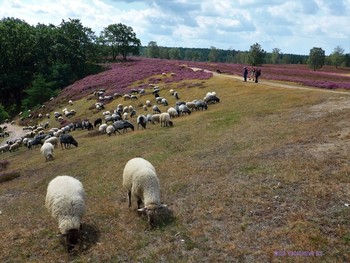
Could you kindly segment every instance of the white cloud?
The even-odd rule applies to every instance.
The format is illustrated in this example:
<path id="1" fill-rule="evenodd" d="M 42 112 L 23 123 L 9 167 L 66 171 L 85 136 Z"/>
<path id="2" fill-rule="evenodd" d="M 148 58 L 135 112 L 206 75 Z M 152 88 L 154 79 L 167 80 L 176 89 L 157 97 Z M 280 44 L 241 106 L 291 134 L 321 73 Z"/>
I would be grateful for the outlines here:
<path id="1" fill-rule="evenodd" d="M 63 19 L 80 19 L 83 25 L 90 28 L 98 35 L 108 25 L 116 23 L 122 23 L 132 27 L 144 46 L 150 41 L 157 41 L 159 46 L 208 47 L 213 46 L 224 49 L 248 50 L 252 44 L 259 43 L 263 49 L 270 51 L 274 48 L 280 48 L 282 53 L 308 54 L 310 49 L 315 46 L 321 46 L 329 55 L 337 45 L 345 49 L 345 53 L 350 53 L 349 27 L 350 7 L 350 0 L 268 0 L 219 0 L 120 0 L 44 0 L 38 1 L 2 0 L 0 4 L 0 17 L 15 17 L 34 25 L 38 23 L 59 25 Z"/>

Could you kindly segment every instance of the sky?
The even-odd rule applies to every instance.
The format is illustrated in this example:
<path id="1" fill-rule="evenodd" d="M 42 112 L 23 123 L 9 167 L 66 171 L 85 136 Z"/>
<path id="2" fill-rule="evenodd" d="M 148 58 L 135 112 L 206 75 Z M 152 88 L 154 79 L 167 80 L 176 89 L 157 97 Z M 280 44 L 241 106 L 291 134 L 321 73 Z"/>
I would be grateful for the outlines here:
<path id="1" fill-rule="evenodd" d="M 0 18 L 11 17 L 18 18 L 34 26 L 39 23 L 59 26 L 62 20 L 79 19 L 84 27 L 90 27 L 98 37 L 104 28 L 111 24 L 121 23 L 131 27 L 141 41 L 142 46 L 147 46 L 150 41 L 156 41 L 158 46 L 173 47 L 202 48 L 209 48 L 214 47 L 218 49 L 230 50 L 247 51 L 256 43 L 260 44 L 261 48 L 267 52 L 272 52 L 273 48 L 277 48 L 284 54 L 308 55 L 313 47 L 319 47 L 323 49 L 326 55 L 330 55 L 337 46 L 341 47 L 345 53 L 350 53 L 350 0 L 54 0 L 0 0 Z"/>

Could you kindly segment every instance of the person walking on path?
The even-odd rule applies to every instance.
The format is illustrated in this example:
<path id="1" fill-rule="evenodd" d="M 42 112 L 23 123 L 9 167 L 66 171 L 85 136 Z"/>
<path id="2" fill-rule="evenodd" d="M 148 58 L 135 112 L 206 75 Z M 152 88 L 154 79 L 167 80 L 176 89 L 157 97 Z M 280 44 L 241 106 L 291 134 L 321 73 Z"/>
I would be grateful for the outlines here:
<path id="1" fill-rule="evenodd" d="M 248 79 L 254 81 L 255 74 L 256 70 L 254 66 L 252 66 L 251 71 L 250 78 Z"/>
<path id="2" fill-rule="evenodd" d="M 261 74 L 261 69 L 259 68 L 258 67 L 255 71 L 255 83 L 258 83 L 258 79 Z"/>
<path id="3" fill-rule="evenodd" d="M 243 75 L 245 83 L 247 80 L 248 71 L 247 67 L 244 67 Z"/>

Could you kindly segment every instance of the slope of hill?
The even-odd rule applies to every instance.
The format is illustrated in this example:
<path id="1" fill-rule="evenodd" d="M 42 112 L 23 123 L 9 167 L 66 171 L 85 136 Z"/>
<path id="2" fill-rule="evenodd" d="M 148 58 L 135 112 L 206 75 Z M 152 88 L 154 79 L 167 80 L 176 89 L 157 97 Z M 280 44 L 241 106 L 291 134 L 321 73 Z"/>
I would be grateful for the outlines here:
<path id="1" fill-rule="evenodd" d="M 350 126 L 347 122 L 350 112 L 350 98 L 348 93 L 328 93 L 311 90 L 278 88 L 267 83 L 252 83 L 230 78 L 223 78 L 216 74 L 210 78 L 190 78 L 168 83 L 160 70 L 155 72 L 134 81 L 130 87 L 145 87 L 147 92 L 136 101 L 124 101 L 121 97 L 107 104 L 105 110 L 114 110 L 119 103 L 133 106 L 138 114 L 145 113 L 140 106 L 147 100 L 155 101 L 148 84 L 157 80 L 161 89 L 160 94 L 168 99 L 170 107 L 177 101 L 169 93 L 170 88 L 178 91 L 183 102 L 203 98 L 207 92 L 215 91 L 221 99 L 219 103 L 209 105 L 208 109 L 173 119 L 174 127 L 162 127 L 158 124 L 149 124 L 145 130 L 139 129 L 110 137 L 95 131 L 77 130 L 70 133 L 79 141 L 79 147 L 67 150 L 55 149 L 55 161 L 45 162 L 38 149 L 28 150 L 23 147 L 16 152 L 0 155 L 10 162 L 8 171 L 18 171 L 21 177 L 0 184 L 0 223 L 2 230 L 0 245 L 2 262 L 57 262 L 61 261 L 84 262 L 270 262 L 301 261 L 318 262 L 322 261 L 345 262 L 350 260 L 349 246 L 350 234 L 348 223 L 350 196 L 349 162 Z M 68 174 L 81 180 L 87 193 L 87 212 L 83 220 L 83 237 L 76 255 L 68 256 L 58 237 L 58 226 L 43 206 L 47 184 L 54 176 Z M 147 229 L 147 220 L 128 207 L 125 191 L 122 186 L 122 171 L 127 161 L 136 156 L 144 157 L 155 166 L 161 183 L 161 199 L 172 210 L 173 218 L 154 230 Z M 77 114 L 67 122 L 86 118 L 92 121 L 103 114 L 92 108 L 97 98 L 91 98 L 91 91 L 101 86 L 96 85 L 80 98 L 76 96 L 72 107 L 64 97 L 49 105 L 51 113 L 67 107 L 76 109 Z M 50 127 L 58 127 L 59 123 L 50 118 Z M 160 106 L 162 112 L 168 107 Z"/>

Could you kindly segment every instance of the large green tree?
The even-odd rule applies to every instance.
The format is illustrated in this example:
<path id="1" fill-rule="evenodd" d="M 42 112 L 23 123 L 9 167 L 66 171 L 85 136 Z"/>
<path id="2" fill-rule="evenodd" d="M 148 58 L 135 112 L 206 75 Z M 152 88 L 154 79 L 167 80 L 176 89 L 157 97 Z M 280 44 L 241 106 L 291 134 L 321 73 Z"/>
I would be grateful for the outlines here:
<path id="1" fill-rule="evenodd" d="M 335 66 L 337 68 L 343 64 L 345 60 L 344 49 L 339 46 L 337 46 L 334 50 L 330 56 L 331 61 L 333 66 Z"/>
<path id="2" fill-rule="evenodd" d="M 254 45 L 250 46 L 248 61 L 249 63 L 250 64 L 254 66 L 259 66 L 263 64 L 265 57 L 266 53 L 267 52 L 263 50 L 260 44 L 256 43 Z"/>
<path id="3" fill-rule="evenodd" d="M 325 63 L 325 52 L 322 48 L 314 47 L 310 50 L 308 62 L 309 67 L 313 69 L 315 71 L 323 67 Z"/>
<path id="4" fill-rule="evenodd" d="M 217 48 L 213 46 L 210 49 L 210 51 L 208 55 L 209 62 L 218 62 L 219 58 L 219 52 Z"/>
<path id="5" fill-rule="evenodd" d="M 127 60 L 127 55 L 131 53 L 135 55 L 139 54 L 139 48 L 141 45 L 141 41 L 137 38 L 135 33 L 132 28 L 120 23 L 116 24 L 112 24 L 105 28 L 101 33 L 100 39 L 103 39 L 105 44 L 110 48 L 110 52 L 114 60 L 116 60 L 116 58 L 119 54 L 123 56 L 123 60 Z"/>
<path id="6" fill-rule="evenodd" d="M 147 56 L 153 58 L 159 58 L 160 54 L 159 52 L 159 48 L 156 41 L 151 41 L 148 43 L 147 52 Z"/>
<path id="7" fill-rule="evenodd" d="M 22 20 L 13 18 L 5 18 L 0 21 L 0 98 L 0 102 L 4 104 L 5 107 L 12 104 L 19 105 L 23 94 L 22 89 L 30 84 L 35 68 L 35 54 L 33 51 L 35 40 L 34 28 Z"/>

